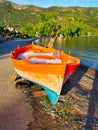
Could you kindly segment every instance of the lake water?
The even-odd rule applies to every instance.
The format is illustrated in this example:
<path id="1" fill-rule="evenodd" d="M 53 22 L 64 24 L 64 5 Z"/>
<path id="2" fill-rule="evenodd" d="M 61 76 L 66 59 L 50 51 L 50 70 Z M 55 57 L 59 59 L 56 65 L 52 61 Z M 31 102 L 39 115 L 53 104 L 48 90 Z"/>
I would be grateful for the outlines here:
<path id="1" fill-rule="evenodd" d="M 84 36 L 86 37 L 74 37 L 74 38 L 70 40 L 65 40 L 64 38 L 60 38 L 60 36 L 56 41 L 54 45 L 55 48 L 61 50 L 63 50 L 65 52 L 70 52 L 71 54 L 72 55 L 76 57 L 80 58 L 81 62 L 81 64 L 86 64 L 84 65 L 89 66 L 97 70 L 98 70 L 98 36 L 88 36 L 90 37 Z"/>
<path id="2" fill-rule="evenodd" d="M 89 66 L 97 70 L 98 70 L 98 37 L 93 36 L 91 37 L 80 37 L 78 38 L 74 37 L 73 39 L 69 40 L 65 40 L 65 39 L 60 37 L 56 40 L 54 44 L 54 48 L 58 49 L 58 50 L 66 52 L 70 52 L 72 56 L 74 56 L 80 58 L 81 62 L 81 64 L 83 64 L 87 66 Z M 0 58 L 5 55 L 7 54 L 7 55 L 12 51 L 10 50 L 14 50 L 17 46 L 18 44 L 23 45 L 29 44 L 28 43 L 29 41 L 29 43 L 33 40 L 31 39 L 17 39 L 15 40 L 7 41 L 3 43 L 0 43 Z M 45 39 L 46 43 L 47 43 L 48 39 Z"/>
<path id="3" fill-rule="evenodd" d="M 11 51 L 15 49 L 18 45 L 23 46 L 32 42 L 32 39 L 13 39 L 15 40 L 11 40 L 5 41 L 1 43 L 0 44 L 0 58 L 10 54 Z"/>

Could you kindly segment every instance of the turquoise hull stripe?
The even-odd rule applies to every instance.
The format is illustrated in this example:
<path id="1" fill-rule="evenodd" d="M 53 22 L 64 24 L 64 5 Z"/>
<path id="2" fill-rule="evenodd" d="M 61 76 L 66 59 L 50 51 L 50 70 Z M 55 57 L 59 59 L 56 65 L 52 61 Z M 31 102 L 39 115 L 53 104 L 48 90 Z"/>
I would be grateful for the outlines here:
<path id="1" fill-rule="evenodd" d="M 50 101 L 51 101 L 52 104 L 56 104 L 59 98 L 59 94 L 58 96 L 57 93 L 51 90 L 44 86 L 40 84 L 39 85 L 44 89 L 45 89 L 46 92 L 48 96 Z"/>
<path id="2" fill-rule="evenodd" d="M 43 88 L 46 92 L 50 101 L 52 104 L 56 104 L 58 102 L 59 96 L 57 93 L 49 89 L 41 84 L 38 83 L 31 80 L 28 80 L 26 77 L 25 79 L 27 80 L 37 84 Z M 23 75 L 22 77 L 24 78 Z"/>

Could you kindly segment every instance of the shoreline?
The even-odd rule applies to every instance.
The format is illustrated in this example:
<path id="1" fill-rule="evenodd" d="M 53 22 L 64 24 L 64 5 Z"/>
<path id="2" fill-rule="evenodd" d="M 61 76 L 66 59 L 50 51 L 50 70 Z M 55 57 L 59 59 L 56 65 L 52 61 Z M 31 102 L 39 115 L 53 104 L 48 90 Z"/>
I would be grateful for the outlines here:
<path id="1" fill-rule="evenodd" d="M 0 78 L 1 85 L 0 90 L 0 129 L 5 130 L 18 130 L 16 129 L 22 130 L 26 130 L 27 128 L 31 130 L 35 129 L 38 130 L 42 129 L 53 130 L 61 130 L 66 129 L 66 130 L 79 128 L 80 130 L 87 129 L 98 129 L 98 86 L 97 88 L 98 82 L 98 71 L 95 70 L 89 67 L 82 65 L 81 64 L 73 74 L 68 82 L 63 86 L 59 101 L 56 105 L 52 105 L 47 98 L 47 96 L 36 98 L 32 95 L 34 90 L 33 89 L 35 85 L 28 89 L 27 88 L 19 89 L 19 90 L 15 88 L 15 82 L 17 81 L 12 81 L 10 80 L 14 69 L 11 63 L 10 58 L 3 58 L 5 59 L 1 59 L 1 70 L 0 75 L 2 75 Z"/>
<path id="2" fill-rule="evenodd" d="M 22 46 L 28 44 L 29 41 L 30 43 L 30 39 L 23 39 L 23 42 L 22 40 L 18 41 L 20 40 L 11 40 L 7 41 L 2 44 L 0 44 L 0 59 L 3 59 L 4 56 L 4 58 L 8 56 L 6 55 L 10 56 L 11 49 L 12 50 L 14 50 L 17 46 L 19 43 L 21 47 Z M 81 64 L 82 64 L 88 67 L 91 67 L 97 70 L 98 70 L 98 62 L 95 61 L 98 59 L 94 60 L 96 59 L 92 59 L 92 56 L 90 60 L 88 57 L 83 57 L 81 58 L 80 56 Z M 77 58 L 79 58 L 78 56 Z"/>
<path id="3" fill-rule="evenodd" d="M 35 113 L 39 115 L 37 119 L 37 117 L 35 117 L 38 122 L 30 122 L 29 127 L 32 130 L 37 127 L 39 128 L 38 130 L 42 127 L 43 129 L 54 130 L 65 130 L 63 129 L 70 130 L 76 129 L 83 130 L 83 129 L 90 130 L 94 129 L 94 130 L 98 129 L 98 87 L 97 89 L 98 81 L 98 71 L 95 70 L 91 68 L 86 67 L 82 65 L 77 68 L 77 69 L 73 74 L 68 82 L 63 86 L 61 95 L 60 96 L 58 103 L 55 105 L 50 104 L 49 100 L 44 96 L 39 98 L 34 98 L 34 96 L 31 100 L 32 102 L 31 104 L 33 108 L 37 108 L 37 106 L 40 106 L 37 113 L 35 109 Z M 51 116 L 51 120 L 50 122 L 47 118 Z M 45 118 L 47 120 L 48 124 L 46 122 Z M 44 115 L 46 115 L 45 117 L 44 119 Z M 52 122 L 52 126 L 51 128 L 51 124 Z M 33 103 L 36 102 L 36 104 Z M 44 125 L 46 123 L 47 125 Z M 43 116 L 43 120 L 42 118 Z"/>

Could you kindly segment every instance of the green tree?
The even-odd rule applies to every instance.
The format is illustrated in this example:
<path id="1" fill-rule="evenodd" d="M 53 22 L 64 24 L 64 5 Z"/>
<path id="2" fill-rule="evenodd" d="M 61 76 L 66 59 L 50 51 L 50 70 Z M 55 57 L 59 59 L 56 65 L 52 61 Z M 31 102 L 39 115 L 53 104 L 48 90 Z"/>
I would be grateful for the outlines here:
<path id="1" fill-rule="evenodd" d="M 34 36 L 36 33 L 36 26 L 35 28 L 34 24 L 28 24 L 24 26 L 21 28 L 21 30 L 22 34 L 34 37 Z"/>
<path id="2" fill-rule="evenodd" d="M 69 39 L 75 36 L 79 36 L 80 35 L 83 28 L 83 23 L 81 19 L 81 18 L 74 16 L 76 17 L 59 17 L 57 13 L 51 14 L 45 13 L 41 13 L 39 16 L 39 23 L 34 24 L 30 25 L 30 24 L 23 27 L 21 30 L 23 34 L 28 34 L 30 36 L 34 36 L 36 33 L 37 31 L 38 35 L 43 36 L 49 36 L 50 38 L 49 45 L 48 43 L 49 47 L 52 47 L 53 43 L 57 37 L 61 34 L 63 36 L 67 38 L 65 39 Z"/>

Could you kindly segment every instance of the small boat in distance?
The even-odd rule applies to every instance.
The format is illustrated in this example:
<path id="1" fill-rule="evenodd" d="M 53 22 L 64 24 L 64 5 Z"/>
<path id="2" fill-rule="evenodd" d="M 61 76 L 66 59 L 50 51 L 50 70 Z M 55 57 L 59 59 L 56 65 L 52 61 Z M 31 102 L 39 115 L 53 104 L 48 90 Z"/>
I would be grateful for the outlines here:
<path id="1" fill-rule="evenodd" d="M 39 85 L 46 91 L 47 95 L 50 100 L 52 104 L 56 104 L 58 101 L 61 91 L 63 84 L 69 79 L 71 75 L 76 69 L 80 64 L 80 60 L 79 59 L 72 56 L 70 56 L 70 55 L 60 51 L 53 48 L 48 48 L 32 44 L 21 47 L 18 47 L 14 50 L 11 53 L 11 60 L 16 72 L 22 77 L 27 80 L 34 82 Z"/>

